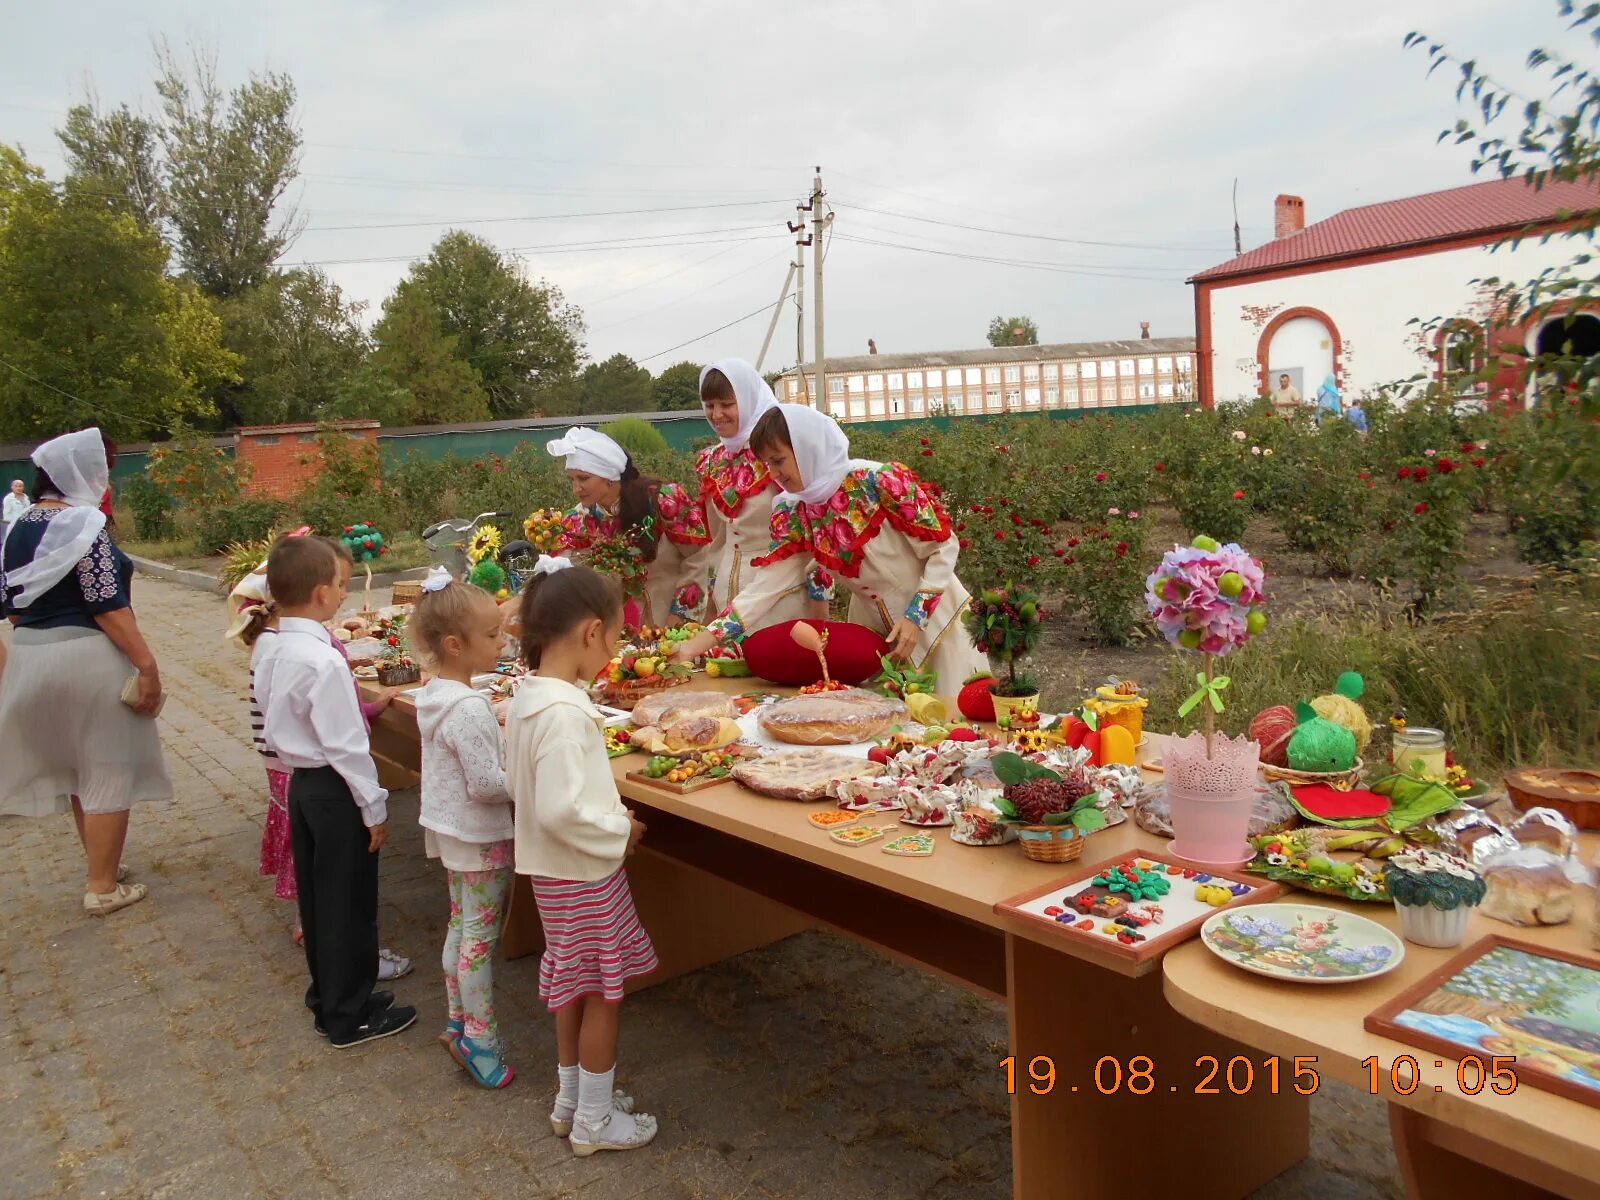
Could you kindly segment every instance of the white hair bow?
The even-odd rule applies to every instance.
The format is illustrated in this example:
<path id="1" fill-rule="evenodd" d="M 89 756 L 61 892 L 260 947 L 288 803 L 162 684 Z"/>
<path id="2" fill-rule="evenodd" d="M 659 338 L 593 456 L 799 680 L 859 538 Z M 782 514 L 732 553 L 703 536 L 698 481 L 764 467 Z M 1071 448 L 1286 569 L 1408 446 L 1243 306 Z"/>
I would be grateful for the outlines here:
<path id="1" fill-rule="evenodd" d="M 441 591 L 453 582 L 453 577 L 448 568 L 441 566 L 433 566 L 429 571 L 421 585 L 422 592 L 431 593 Z"/>
<path id="2" fill-rule="evenodd" d="M 541 554 L 533 569 L 533 575 L 552 575 L 564 570 L 572 568 L 574 565 L 570 558 L 564 556 L 555 557 L 545 554 Z"/>

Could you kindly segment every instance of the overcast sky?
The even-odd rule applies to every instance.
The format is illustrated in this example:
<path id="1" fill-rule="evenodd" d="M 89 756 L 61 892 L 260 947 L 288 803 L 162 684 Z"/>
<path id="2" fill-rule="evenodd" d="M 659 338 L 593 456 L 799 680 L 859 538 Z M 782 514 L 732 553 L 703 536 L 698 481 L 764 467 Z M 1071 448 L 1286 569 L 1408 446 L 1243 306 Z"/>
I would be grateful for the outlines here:
<path id="1" fill-rule="evenodd" d="M 1274 194 L 1302 194 L 1311 222 L 1347 207 L 1471 182 L 1465 151 L 1435 145 L 1436 132 L 1455 118 L 1452 79 L 1425 80 L 1425 56 L 1400 49 L 1407 30 L 1423 29 L 1517 83 L 1526 51 L 1537 44 L 1589 51 L 1563 31 L 1552 0 L 1232 0 L 994 5 L 964 2 L 656 3 L 405 2 L 148 0 L 11 6 L 0 51 L 0 134 L 58 177 L 64 164 L 51 130 L 91 82 L 105 107 L 126 101 L 154 112 L 152 37 L 209 43 L 229 83 L 265 66 L 294 77 L 306 147 L 295 197 L 308 225 L 284 263 L 317 262 L 374 317 L 409 262 L 454 224 L 512 250 L 584 311 L 591 357 L 626 352 L 657 372 L 678 359 L 757 354 L 769 313 L 701 337 L 776 300 L 793 244 L 784 227 L 818 163 L 837 219 L 826 263 L 827 350 L 831 355 L 928 350 L 981 346 L 991 316 L 1031 314 L 1047 342 L 1138 336 L 1141 319 L 1159 336 L 1193 334 L 1189 275 L 1232 256 L 1230 193 L 1235 176 L 1245 249 L 1269 239 Z M 793 304 L 785 308 L 767 367 L 795 360 Z M 571 217 L 644 208 L 682 211 Z"/>

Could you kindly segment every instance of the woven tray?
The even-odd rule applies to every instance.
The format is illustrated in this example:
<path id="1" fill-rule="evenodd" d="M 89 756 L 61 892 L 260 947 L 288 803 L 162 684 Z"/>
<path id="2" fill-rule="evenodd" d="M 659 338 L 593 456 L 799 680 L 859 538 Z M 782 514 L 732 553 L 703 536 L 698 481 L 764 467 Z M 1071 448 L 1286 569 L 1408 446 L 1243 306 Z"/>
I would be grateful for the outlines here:
<path id="1" fill-rule="evenodd" d="M 1364 769 L 1364 761 L 1358 757 L 1353 767 L 1347 771 L 1335 772 L 1315 772 L 1303 771 L 1263 763 L 1260 768 L 1267 782 L 1284 781 L 1294 785 L 1324 784 L 1337 791 L 1350 791 L 1357 785 Z"/>

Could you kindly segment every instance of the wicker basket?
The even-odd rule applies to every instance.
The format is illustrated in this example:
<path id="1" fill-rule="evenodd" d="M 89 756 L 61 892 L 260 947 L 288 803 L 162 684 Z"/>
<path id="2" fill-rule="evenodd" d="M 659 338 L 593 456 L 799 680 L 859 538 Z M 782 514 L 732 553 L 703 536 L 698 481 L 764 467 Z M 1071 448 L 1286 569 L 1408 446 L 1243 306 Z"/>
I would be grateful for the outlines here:
<path id="1" fill-rule="evenodd" d="M 397 605 L 404 604 L 414 604 L 420 600 L 422 590 L 421 581 L 415 580 L 405 580 L 394 583 L 392 590 L 392 603 Z"/>
<path id="2" fill-rule="evenodd" d="M 1081 857 L 1086 836 L 1072 824 L 1059 825 L 1023 825 L 1018 827 L 1020 843 L 1026 856 L 1033 861 L 1049 863 L 1064 863 L 1074 861 Z"/>
<path id="3" fill-rule="evenodd" d="M 378 682 L 386 687 L 401 686 L 418 682 L 421 678 L 421 668 L 416 665 L 380 665 L 377 669 Z"/>
<path id="4" fill-rule="evenodd" d="M 1332 772 L 1309 772 L 1262 763 L 1261 770 L 1267 782 L 1284 781 L 1294 785 L 1323 784 L 1337 791 L 1349 791 L 1356 787 L 1364 769 L 1364 761 L 1358 757 L 1353 767 L 1346 771 Z"/>

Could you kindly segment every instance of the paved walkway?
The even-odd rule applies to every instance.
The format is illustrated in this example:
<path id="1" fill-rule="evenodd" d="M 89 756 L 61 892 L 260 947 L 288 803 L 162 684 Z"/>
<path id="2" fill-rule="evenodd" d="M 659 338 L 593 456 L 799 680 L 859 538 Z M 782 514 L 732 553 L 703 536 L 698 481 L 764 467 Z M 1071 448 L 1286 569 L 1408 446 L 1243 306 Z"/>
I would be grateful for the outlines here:
<path id="1" fill-rule="evenodd" d="M 433 1040 L 444 1018 L 436 965 L 447 905 L 441 874 L 423 859 L 413 793 L 397 795 L 381 881 L 383 942 L 416 959 L 418 971 L 395 989 L 423 1015 L 408 1034 L 341 1055 L 315 1036 L 302 1003 L 304 960 L 287 936 L 291 915 L 256 871 L 266 792 L 260 763 L 246 741 L 245 660 L 219 639 L 225 616 L 220 598 L 142 578 L 135 588 L 141 622 L 157 652 L 171 697 L 160 723 L 177 801 L 136 812 L 126 862 L 153 890 L 147 902 L 100 922 L 81 915 L 82 862 L 68 819 L 0 822 L 0 1194 L 9 1197 L 316 1197 L 718 1200 L 1002 1200 L 1010 1195 L 1008 1107 L 997 1065 L 1007 1042 L 1002 1009 L 828 934 L 803 935 L 629 998 L 624 1010 L 621 1078 L 664 1129 L 651 1150 L 577 1160 L 547 1126 L 555 1063 L 552 1027 L 536 996 L 536 959 L 498 966 L 497 1001 L 521 1078 L 502 1094 L 477 1089 Z M 1365 1200 L 1397 1194 L 1382 1105 L 1333 1083 L 1314 1100 L 1314 1157 L 1261 1192 L 1261 1200 Z"/>

